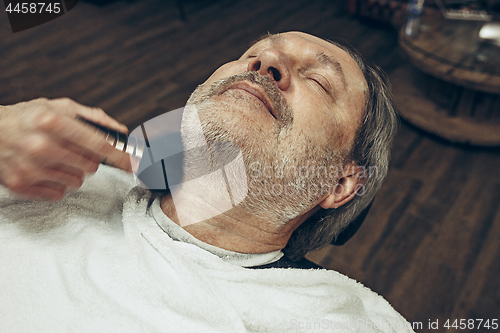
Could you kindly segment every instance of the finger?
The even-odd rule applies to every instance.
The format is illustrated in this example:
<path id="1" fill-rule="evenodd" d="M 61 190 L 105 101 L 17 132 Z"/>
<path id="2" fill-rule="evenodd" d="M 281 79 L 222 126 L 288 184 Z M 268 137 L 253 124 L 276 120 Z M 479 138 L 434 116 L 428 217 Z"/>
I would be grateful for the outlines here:
<path id="1" fill-rule="evenodd" d="M 61 145 L 66 142 L 71 144 L 72 147 L 77 147 L 84 148 L 88 152 L 85 154 L 93 154 L 95 157 L 100 159 L 112 153 L 115 149 L 106 141 L 103 133 L 97 130 L 87 126 L 80 121 L 55 114 L 50 113 L 41 115 L 36 121 L 37 121 L 39 129 L 57 139 L 56 141 Z"/>
<path id="2" fill-rule="evenodd" d="M 34 184 L 28 185 L 18 188 L 12 190 L 12 192 L 21 197 L 27 199 L 32 199 L 49 200 L 56 201 L 61 200 L 64 196 L 66 192 L 66 188 L 62 185 L 57 183 L 53 183 L 49 181 L 44 181 Z"/>
<path id="3" fill-rule="evenodd" d="M 109 153 L 105 156 L 96 155 L 95 152 L 88 151 L 87 149 L 70 142 L 66 142 L 62 143 L 63 146 L 67 151 L 59 153 L 59 157 L 57 157 L 60 162 L 77 168 L 82 165 L 79 161 L 84 161 L 92 164 L 84 164 L 88 167 L 83 171 L 88 172 L 96 172 L 99 163 L 115 167 L 132 173 L 132 167 L 129 155 L 121 151 L 114 148 L 106 141 L 106 143 L 112 148 Z M 89 165 L 92 169 L 88 169 Z"/>
<path id="4" fill-rule="evenodd" d="M 100 125 L 113 129 L 122 133 L 128 134 L 129 132 L 128 127 L 120 123 L 116 120 L 105 113 L 101 108 L 97 108 L 93 107 L 93 108 L 80 109 L 79 115 Z"/>
<path id="5" fill-rule="evenodd" d="M 15 192 L 23 192 L 26 188 L 38 183 L 46 181 L 59 184 L 65 187 L 78 188 L 83 184 L 85 174 L 82 170 L 62 164 L 55 165 L 49 168 L 41 168 L 35 163 L 26 161 L 25 163 L 18 163 L 15 169 L 10 172 L 5 185 Z"/>
<path id="6" fill-rule="evenodd" d="M 107 156 L 100 155 L 82 146 L 69 141 L 60 140 L 57 142 L 49 142 L 38 136 L 33 136 L 27 139 L 22 143 L 28 148 L 25 148 L 29 153 L 32 163 L 44 168 L 50 168 L 54 165 L 60 165 L 68 168 L 72 168 L 81 172 L 91 173 L 96 172 L 101 162 L 108 165 L 130 172 L 133 172 L 129 155 L 114 148 L 105 140 L 103 134 L 91 132 L 91 135 L 97 135 L 104 141 L 104 145 L 108 145 Z"/>
<path id="7" fill-rule="evenodd" d="M 94 161 L 100 161 L 105 160 L 108 164 L 126 171 L 132 171 L 128 154 L 121 152 L 114 148 L 106 141 L 103 133 L 85 125 L 80 121 L 55 114 L 44 114 L 37 119 L 38 127 L 46 133 L 50 133 L 58 139 L 59 146 L 68 148 L 71 154 L 61 153 L 58 158 L 58 162 L 64 163 L 63 159 L 68 159 L 67 164 L 77 167 L 74 161 L 78 160 L 78 156 L 84 156 L 87 160 Z M 53 149 L 58 149 L 55 145 Z"/>
<path id="8" fill-rule="evenodd" d="M 33 134 L 20 140 L 19 145 L 19 150 L 25 153 L 18 156 L 17 166 L 17 173 L 32 166 L 33 171 L 41 170 L 45 168 L 50 168 L 54 165 L 66 165 L 82 171 L 80 172 L 96 172 L 100 161 L 100 155 L 87 151 L 83 148 L 65 141 L 51 139 L 44 135 L 40 134 Z M 34 172 L 24 172 L 28 175 Z"/>
<path id="9" fill-rule="evenodd" d="M 112 166 L 128 172 L 133 172 L 133 170 L 131 160 L 131 156 L 125 153 L 119 151 L 115 149 L 115 153 L 112 154 L 108 156 L 102 161 L 103 163 L 104 164 Z"/>
<path id="10" fill-rule="evenodd" d="M 95 143 L 90 143 L 83 146 L 82 155 L 89 160 L 95 161 L 96 157 L 98 158 L 101 163 L 108 165 L 130 172 L 132 172 L 132 167 L 129 154 L 124 153 L 123 150 L 113 148 L 115 147 L 105 138 L 108 134 L 96 129 L 91 126 L 83 125 L 92 132 L 97 141 Z M 66 143 L 69 149 L 75 152 L 79 150 L 78 148 L 79 142 L 75 146 L 75 141 L 80 142 L 78 137 L 75 137 L 75 139 Z M 75 133 L 75 135 L 79 135 L 79 133 Z"/>
<path id="11" fill-rule="evenodd" d="M 37 183 L 36 183 L 31 186 L 32 195 L 35 199 L 39 199 L 48 200 L 58 201 L 62 199 L 66 193 L 67 189 L 64 185 L 50 181 L 42 181 Z"/>
<path id="12" fill-rule="evenodd" d="M 128 128 L 124 125 L 120 123 L 105 113 L 101 108 L 93 107 L 88 107 L 78 103 L 68 98 L 61 98 L 50 101 L 55 105 L 66 109 L 67 115 L 71 118 L 77 115 L 92 121 L 101 125 L 118 131 L 124 133 L 128 134 Z"/>
<path id="13" fill-rule="evenodd" d="M 55 183 L 63 185 L 68 188 L 76 189 L 80 188 L 83 184 L 85 176 L 85 173 L 80 169 L 69 166 L 68 165 L 60 164 L 61 165 L 56 165 L 51 168 L 43 170 L 43 177 Z"/>

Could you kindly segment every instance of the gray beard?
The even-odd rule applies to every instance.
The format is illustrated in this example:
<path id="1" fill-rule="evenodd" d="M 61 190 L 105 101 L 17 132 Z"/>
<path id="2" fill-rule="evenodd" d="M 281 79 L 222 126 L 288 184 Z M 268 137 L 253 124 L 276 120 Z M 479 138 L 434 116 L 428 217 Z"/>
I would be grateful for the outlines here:
<path id="1" fill-rule="evenodd" d="M 211 158 L 195 154 L 187 154 L 184 163 L 188 170 L 195 170 L 199 165 L 204 164 L 209 160 L 213 168 L 217 169 L 225 165 L 241 150 L 245 166 L 248 190 L 247 196 L 237 207 L 247 213 L 267 220 L 277 228 L 308 211 L 327 193 L 332 193 L 341 175 L 327 172 L 333 165 L 337 168 L 345 163 L 343 154 L 329 147 L 318 145 L 314 139 L 302 133 L 292 138 L 290 131 L 293 125 L 293 113 L 276 85 L 270 78 L 262 76 L 255 72 L 245 72 L 215 82 L 207 92 L 203 92 L 205 87 L 201 85 L 191 95 L 185 107 L 195 106 L 198 114 L 205 138 L 209 146 Z M 268 96 L 277 115 L 278 125 L 274 133 L 252 135 L 252 127 L 249 123 L 250 135 L 243 138 L 236 133 L 233 128 L 227 126 L 219 117 L 231 114 L 228 110 L 230 106 L 216 103 L 211 98 L 224 92 L 231 83 L 245 80 L 261 85 Z M 190 132 L 189 127 L 192 121 L 182 122 L 186 133 Z M 183 140 L 190 140 L 189 135 L 183 135 Z M 227 170 L 230 179 L 232 170 Z M 234 170 L 234 175 L 239 173 Z"/>

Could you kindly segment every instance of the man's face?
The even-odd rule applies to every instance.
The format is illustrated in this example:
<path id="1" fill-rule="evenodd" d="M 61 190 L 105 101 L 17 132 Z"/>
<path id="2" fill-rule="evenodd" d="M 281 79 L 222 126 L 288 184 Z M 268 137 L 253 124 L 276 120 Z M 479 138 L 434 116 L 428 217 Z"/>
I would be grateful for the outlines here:
<path id="1" fill-rule="evenodd" d="M 243 152 L 249 183 L 248 200 L 243 201 L 243 207 L 280 223 L 288 221 L 314 206 L 324 193 L 313 195 L 303 188 L 308 183 L 318 184 L 324 177 L 317 172 L 318 168 L 343 164 L 346 153 L 350 151 L 357 130 L 361 121 L 365 103 L 366 82 L 356 63 L 346 52 L 319 38 L 299 32 L 289 32 L 262 39 L 247 50 L 240 59 L 227 63 L 216 70 L 210 78 L 193 93 L 187 104 L 196 104 L 207 142 L 229 141 L 237 144 Z M 336 182 L 338 178 L 328 180 Z"/>

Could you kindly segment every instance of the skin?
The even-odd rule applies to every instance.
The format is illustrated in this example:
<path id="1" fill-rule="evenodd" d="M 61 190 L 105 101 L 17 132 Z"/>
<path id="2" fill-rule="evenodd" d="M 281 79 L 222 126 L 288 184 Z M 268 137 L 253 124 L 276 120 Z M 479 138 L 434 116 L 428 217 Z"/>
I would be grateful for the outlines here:
<path id="1" fill-rule="evenodd" d="M 203 94 L 209 92 L 214 83 L 239 73 L 254 72 L 269 77 L 290 109 L 290 118 L 280 114 L 274 106 L 274 99 L 269 97 L 260 85 L 246 80 L 232 84 L 210 98 L 213 105 L 218 106 L 217 112 L 199 115 L 202 121 L 220 124 L 227 129 L 232 140 L 241 146 L 250 145 L 268 152 L 265 157 L 271 156 L 274 149 L 276 155 L 280 155 L 282 150 L 290 151 L 290 157 L 307 153 L 307 147 L 330 147 L 337 151 L 349 151 L 361 121 L 365 104 L 366 81 L 356 63 L 346 52 L 319 38 L 301 32 L 288 32 L 263 39 L 252 46 L 238 59 L 222 66 L 194 93 Z M 362 179 L 358 178 L 360 168 L 352 163 L 343 163 L 344 172 L 334 190 L 309 203 L 294 217 L 284 223 L 278 223 L 279 216 L 274 214 L 280 210 L 278 205 L 265 216 L 239 205 L 222 214 L 204 221 L 186 226 L 185 230 L 204 242 L 229 250 L 244 253 L 263 253 L 281 249 L 285 246 L 293 231 L 318 209 L 337 208 L 353 198 Z M 166 215 L 180 225 L 172 198 L 168 195 L 162 198 L 161 206 Z M 203 206 L 202 197 L 200 202 L 193 201 L 193 210 Z"/>
<path id="2" fill-rule="evenodd" d="M 91 173 L 96 171 L 101 161 L 105 160 L 108 164 L 127 171 L 131 171 L 130 158 L 127 154 L 117 151 L 107 143 L 103 134 L 91 129 L 74 118 L 78 115 L 101 125 L 126 133 L 128 132 L 127 128 L 104 113 L 102 109 L 84 106 L 66 98 L 50 100 L 43 98 L 8 106 L 0 106 L 0 183 L 9 189 L 13 193 L 24 198 L 50 200 L 61 200 L 67 191 L 78 188 L 82 185 L 86 173 Z"/>

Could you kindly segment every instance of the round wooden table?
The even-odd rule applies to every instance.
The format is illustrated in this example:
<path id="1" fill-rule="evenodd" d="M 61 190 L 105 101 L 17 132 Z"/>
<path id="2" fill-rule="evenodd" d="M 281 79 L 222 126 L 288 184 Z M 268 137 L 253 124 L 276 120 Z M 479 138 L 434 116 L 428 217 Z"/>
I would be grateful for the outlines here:
<path id="1" fill-rule="evenodd" d="M 401 48 L 407 53 L 413 66 L 409 65 L 396 69 L 390 76 L 397 107 L 402 117 L 417 126 L 451 141 L 489 146 L 500 146 L 500 47 L 482 43 L 478 37 L 479 31 L 484 22 L 445 20 L 438 10 L 425 10 L 419 34 L 414 39 L 404 35 L 404 28 L 400 31 L 399 40 Z"/>

